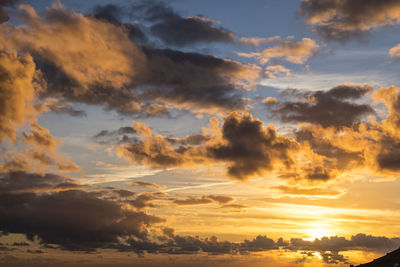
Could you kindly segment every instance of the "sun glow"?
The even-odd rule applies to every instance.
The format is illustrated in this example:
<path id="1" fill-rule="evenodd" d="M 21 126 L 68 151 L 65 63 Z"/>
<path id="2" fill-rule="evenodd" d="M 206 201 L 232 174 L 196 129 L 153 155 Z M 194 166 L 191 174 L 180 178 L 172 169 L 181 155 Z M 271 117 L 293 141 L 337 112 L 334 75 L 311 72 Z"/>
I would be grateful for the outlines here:
<path id="1" fill-rule="evenodd" d="M 325 225 L 312 225 L 311 227 L 306 230 L 306 234 L 310 237 L 304 239 L 310 241 L 317 239 L 320 239 L 324 237 L 329 237 L 333 235 L 333 233 L 331 229 Z"/>

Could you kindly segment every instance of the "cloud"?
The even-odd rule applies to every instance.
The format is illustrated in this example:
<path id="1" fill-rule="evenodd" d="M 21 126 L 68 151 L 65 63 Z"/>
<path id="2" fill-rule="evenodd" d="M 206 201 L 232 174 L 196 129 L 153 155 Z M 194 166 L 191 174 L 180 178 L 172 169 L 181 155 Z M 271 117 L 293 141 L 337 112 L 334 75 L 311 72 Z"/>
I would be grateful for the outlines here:
<path id="1" fill-rule="evenodd" d="M 0 230 L 9 233 L 18 233 L 25 234 L 31 240 L 36 237 L 44 244 L 57 245 L 64 249 L 73 250 L 91 250 L 119 243 L 120 238 L 134 237 L 138 239 L 145 239 L 148 233 L 147 228 L 154 224 L 164 222 L 161 218 L 141 212 L 125 209 L 121 203 L 113 200 L 103 198 L 99 192 L 89 192 L 81 190 L 66 190 L 58 191 L 53 189 L 60 188 L 64 189 L 70 186 L 68 181 L 59 176 L 49 175 L 42 176 L 34 174 L 20 173 L 5 174 L 0 177 L 2 186 L 0 192 Z M 37 194 L 33 191 L 48 189 L 50 188 L 54 192 Z"/>
<path id="2" fill-rule="evenodd" d="M 9 16 L 8 11 L 4 8 L 7 7 L 11 7 L 20 2 L 19 0 L 3 0 L 1 1 L 0 2 L 0 23 L 3 23 L 8 21 L 9 20 Z"/>
<path id="3" fill-rule="evenodd" d="M 279 42 L 281 41 L 281 37 L 279 36 L 274 36 L 269 38 L 259 37 L 248 37 L 250 38 L 244 37 L 240 38 L 239 42 L 249 46 L 255 46 L 257 47 L 261 45 L 261 44 L 265 44 Z"/>
<path id="4" fill-rule="evenodd" d="M 389 54 L 392 57 L 398 59 L 400 59 L 400 44 L 390 49 Z"/>
<path id="5" fill-rule="evenodd" d="M 162 189 L 162 187 L 156 184 L 152 183 L 137 181 L 131 181 L 127 182 L 124 182 L 127 184 L 131 186 L 135 186 L 140 187 L 149 188 Z"/>
<path id="6" fill-rule="evenodd" d="M 305 17 L 304 22 L 308 24 L 314 25 L 314 30 L 325 38 L 329 40 L 344 42 L 350 39 L 360 39 L 372 29 L 380 27 L 395 25 L 400 23 L 400 3 L 395 0 L 329 0 L 325 1 L 311 0 L 302 0 L 301 6 L 299 10 L 299 14 Z"/>
<path id="7" fill-rule="evenodd" d="M 150 129 L 138 123 L 133 124 L 136 131 L 140 132 L 139 128 L 143 128 L 141 140 L 120 144 L 113 148 L 117 155 L 128 159 L 134 163 L 139 163 L 148 165 L 151 167 L 177 167 L 192 166 L 200 164 L 213 164 L 221 162 L 227 165 L 228 175 L 235 179 L 244 180 L 251 176 L 260 175 L 266 172 L 271 171 L 277 166 L 283 166 L 288 169 L 294 160 L 291 155 L 295 151 L 299 148 L 297 142 L 293 139 L 282 136 L 277 133 L 275 128 L 271 125 L 264 127 L 262 122 L 248 114 L 231 113 L 224 120 L 222 127 L 216 131 L 219 132 L 214 136 L 206 136 L 201 138 L 203 142 L 189 144 L 183 140 L 177 143 L 177 139 L 168 139 L 160 135 L 153 135 Z"/>
<path id="8" fill-rule="evenodd" d="M 381 252 L 396 248 L 400 244 L 397 238 L 378 237 L 362 234 L 358 234 L 348 239 L 336 236 L 325 237 L 311 241 L 307 241 L 299 238 L 292 238 L 289 242 L 280 238 L 276 241 L 264 235 L 259 235 L 252 239 L 239 242 L 220 241 L 214 236 L 207 238 L 175 235 L 173 229 L 164 228 L 164 243 L 136 242 L 132 240 L 129 245 L 120 247 L 121 251 L 134 251 L 138 253 L 148 252 L 155 253 L 180 254 L 196 254 L 204 252 L 210 255 L 222 255 L 226 254 L 230 255 L 243 254 L 273 250 L 283 249 L 289 251 L 297 251 L 302 253 L 308 257 L 313 257 L 317 252 L 325 263 L 347 263 L 347 258 L 339 252 L 354 250 L 352 251 L 366 251 Z M 380 247 L 377 247 L 378 243 Z"/>
<path id="9" fill-rule="evenodd" d="M 74 108 L 73 104 L 62 99 L 49 97 L 49 98 L 44 99 L 43 103 L 38 103 L 34 104 L 34 108 L 38 113 L 42 113 L 53 112 L 57 114 L 67 114 L 71 116 L 78 117 L 82 117 L 86 116 L 86 112 L 83 110 Z"/>
<path id="10" fill-rule="evenodd" d="M 15 151 L 9 149 L 4 153 L 1 156 L 3 163 L 0 163 L 0 172 L 17 171 L 43 171 L 52 165 L 56 166 L 60 171 L 67 172 L 73 172 L 80 171 L 80 168 L 66 156 L 56 152 L 62 142 L 51 135 L 49 130 L 42 127 L 33 119 L 33 122 L 29 125 L 30 133 L 22 132 L 22 136 L 18 139 L 23 145 Z"/>
<path id="11" fill-rule="evenodd" d="M 178 205 L 184 206 L 191 205 L 199 205 L 206 204 L 217 203 L 221 205 L 227 204 L 233 201 L 234 200 L 233 198 L 228 196 L 214 195 L 205 195 L 200 198 L 195 197 L 191 196 L 185 199 L 175 199 L 173 202 Z"/>
<path id="12" fill-rule="evenodd" d="M 282 73 L 286 75 L 284 76 L 290 76 L 291 74 L 291 70 L 281 65 L 273 65 L 266 67 L 265 74 L 266 78 L 272 79 L 278 77 L 275 75 Z"/>
<path id="13" fill-rule="evenodd" d="M 309 38 L 302 38 L 299 42 L 294 42 L 290 37 L 289 39 L 281 41 L 276 45 L 265 49 L 261 52 L 245 53 L 240 53 L 237 55 L 246 57 L 255 58 L 262 64 L 267 64 L 273 59 L 284 59 L 284 60 L 294 64 L 304 64 L 309 58 L 313 56 L 319 51 L 320 47 L 315 41 Z"/>
<path id="14" fill-rule="evenodd" d="M 31 132 L 27 134 L 28 133 L 23 133 L 23 139 L 26 144 L 29 144 L 33 146 L 40 147 L 44 148 L 47 151 L 54 151 L 60 142 L 55 138 L 51 135 L 49 130 L 40 126 L 41 125 L 39 125 L 35 123 L 31 125 Z"/>
<path id="15" fill-rule="evenodd" d="M 216 27 L 213 20 L 204 17 L 199 15 L 184 18 L 177 13 L 169 6 L 162 2 L 150 1 L 142 1 L 142 2 L 133 6 L 134 14 L 154 23 L 150 27 L 150 32 L 168 45 L 179 46 L 185 46 L 199 43 L 222 42 L 234 42 L 234 34 L 230 31 L 221 27 Z"/>
<path id="16" fill-rule="evenodd" d="M 164 200 L 166 196 L 166 194 L 162 192 L 143 192 L 138 195 L 132 200 L 128 201 L 129 204 L 133 207 L 140 211 L 146 208 L 153 208 L 157 207 L 157 206 L 154 202 L 158 200 Z"/>
<path id="17" fill-rule="evenodd" d="M 112 6 L 98 7 L 96 14 L 87 16 L 70 11 L 58 3 L 48 8 L 39 16 L 31 6 L 22 5 L 16 13 L 23 23 L 17 26 L 9 24 L 1 26 L 1 37 L 4 41 L 4 49 L 14 49 L 30 54 L 33 58 L 30 63 L 31 73 L 26 81 L 30 83 L 36 66 L 37 70 L 36 79 L 42 87 L 38 92 L 41 98 L 58 98 L 62 101 L 83 103 L 91 105 L 102 105 L 107 109 L 112 109 L 127 115 L 136 114 L 140 117 L 159 116 L 170 116 L 170 107 L 198 112 L 216 113 L 246 108 L 248 101 L 242 97 L 241 90 L 253 88 L 257 79 L 260 77 L 261 69 L 254 65 L 246 65 L 235 61 L 202 54 L 138 46 L 130 36 L 127 25 L 113 22 L 112 15 L 117 20 L 119 11 Z M 57 109 L 54 105 L 47 107 L 57 111 L 78 115 L 71 109 Z M 28 98 L 31 94 L 25 94 Z"/>
<path id="18" fill-rule="evenodd" d="M 209 155 L 216 160 L 228 162 L 228 174 L 233 177 L 241 180 L 254 175 L 261 175 L 268 171 L 272 171 L 276 165 L 283 165 L 289 168 L 293 161 L 291 156 L 292 152 L 298 149 L 298 144 L 292 139 L 282 136 L 277 133 L 275 128 L 271 125 L 264 127 L 261 121 L 249 115 L 242 116 L 236 113 L 234 113 L 226 117 L 221 129 L 223 142 L 207 148 Z"/>
<path id="19" fill-rule="evenodd" d="M 14 194 L 31 193 L 52 192 L 67 191 L 65 190 L 79 189 L 87 187 L 87 186 L 77 184 L 74 180 L 63 177 L 58 175 L 50 174 L 42 174 L 29 173 L 18 171 L 20 172 L 13 172 L 1 174 L 0 175 L 1 182 L 0 187 L 0 194 L 6 194 L 4 193 Z"/>
<path id="20" fill-rule="evenodd" d="M 36 58 L 51 62 L 69 77 L 81 85 L 86 91 L 90 86 L 98 83 L 106 86 L 121 87 L 125 84 L 130 82 L 136 67 L 144 63 L 139 50 L 129 39 L 123 29 L 108 23 L 70 11 L 58 3 L 47 9 L 41 18 L 32 7 L 27 5 L 21 5 L 19 16 L 25 24 L 14 27 L 9 38 L 12 45 L 29 52 Z M 135 63 L 130 59 L 135 57 Z"/>
<path id="21" fill-rule="evenodd" d="M 239 89 L 254 87 L 256 81 L 260 76 L 260 71 L 259 67 L 252 65 L 245 65 L 235 61 L 222 59 L 212 56 L 195 53 L 182 52 L 168 49 L 155 49 L 145 48 L 144 52 L 147 58 L 148 63 L 146 72 L 142 74 L 140 84 L 146 85 L 147 89 L 143 94 L 144 98 L 156 100 L 163 103 L 169 104 L 176 108 L 198 110 L 207 113 L 221 111 L 229 111 L 239 109 L 244 110 L 248 102 L 241 97 Z"/>
<path id="22" fill-rule="evenodd" d="M 359 104 L 354 102 L 373 90 L 373 88 L 367 85 L 363 86 L 353 85 L 348 84 L 335 87 L 327 91 L 320 91 L 312 92 L 302 91 L 294 89 L 290 90 L 286 90 L 281 94 L 288 96 L 293 96 L 296 100 L 292 102 L 290 101 L 285 102 L 268 104 L 273 117 L 277 118 L 284 122 L 306 122 L 321 125 L 325 127 L 333 126 L 337 127 L 346 126 L 351 126 L 360 122 L 367 115 L 372 115 L 375 113 L 372 107 L 367 104 Z"/>
<path id="23" fill-rule="evenodd" d="M 212 255 L 221 254 L 231 254 L 255 252 L 274 250 L 281 248 L 292 251 L 315 251 L 326 255 L 322 258 L 327 262 L 341 261 L 339 252 L 353 250 L 382 251 L 395 248 L 400 244 L 400 239 L 374 236 L 362 234 L 353 235 L 350 239 L 334 236 L 308 241 L 296 237 L 286 242 L 281 238 L 276 241 L 264 235 L 258 235 L 253 239 L 240 242 L 218 241 L 216 237 L 204 238 L 175 235 L 173 229 L 165 227 L 162 233 L 153 232 L 152 227 L 165 221 L 161 218 L 144 212 L 144 208 L 155 207 L 154 201 L 161 200 L 169 200 L 163 192 L 145 192 L 135 196 L 134 192 L 125 190 L 98 191 L 94 190 L 86 191 L 84 186 L 78 184 L 73 180 L 54 174 L 40 174 L 21 172 L 15 172 L 0 175 L 0 230 L 6 233 L 18 233 L 25 234 L 29 240 L 39 239 L 43 246 L 55 245 L 59 248 L 69 250 L 93 251 L 100 248 L 139 253 L 194 254 L 204 252 Z M 223 205 L 228 205 L 233 199 L 229 197 L 218 195 L 207 195 L 198 199 L 207 199 Z M 120 198 L 110 198 L 108 193 L 116 194 Z M 149 237 L 155 233 L 156 240 Z"/>
<path id="24" fill-rule="evenodd" d="M 288 248 L 299 250 L 318 251 L 328 251 L 337 252 L 351 250 L 358 250 L 356 249 L 371 251 L 380 251 L 391 250 L 396 248 L 400 245 L 400 240 L 396 238 L 379 237 L 359 233 L 361 234 L 354 235 L 349 239 L 342 237 L 334 236 L 328 237 L 324 237 L 311 241 L 307 241 L 302 239 L 294 238 L 290 240 L 290 244 Z"/>
<path id="25" fill-rule="evenodd" d="M 283 186 L 276 186 L 272 187 L 272 189 L 276 189 L 278 190 L 283 194 L 294 197 L 298 196 L 302 197 L 321 198 L 337 198 L 342 195 L 343 195 L 344 192 L 339 190 L 324 188 L 314 187 L 307 188 L 303 188 L 295 186 L 285 186 L 281 185 Z"/>
<path id="26" fill-rule="evenodd" d="M 120 157 L 125 158 L 136 164 L 143 164 L 154 168 L 187 167 L 217 165 L 221 164 L 226 168 L 228 177 L 240 180 L 272 173 L 281 178 L 312 183 L 319 183 L 338 178 L 355 170 L 366 171 L 370 173 L 382 175 L 398 175 L 400 158 L 400 137 L 398 133 L 400 122 L 399 89 L 395 86 L 377 89 L 372 95 L 368 94 L 374 89 L 367 85 L 348 85 L 338 86 L 326 91 L 310 91 L 287 90 L 282 95 L 290 100 L 279 100 L 272 97 L 262 100 L 269 108 L 273 116 L 285 122 L 298 122 L 297 126 L 289 136 L 280 135 L 273 125 L 264 126 L 263 122 L 246 113 L 233 112 L 224 118 L 221 127 L 216 119 L 210 120 L 210 129 L 203 129 L 203 133 L 190 135 L 183 138 L 165 137 L 159 134 L 153 134 L 148 126 L 137 123 L 133 127 L 138 134 L 136 137 L 114 145 L 112 149 Z M 376 108 L 382 101 L 381 114 L 387 114 L 385 119 L 378 119 Z M 363 104 L 373 100 L 373 104 Z M 364 98 L 370 95 L 370 99 Z"/>
<path id="27" fill-rule="evenodd" d="M 35 65 L 31 56 L 27 54 L 19 54 L 13 50 L 7 51 L 2 50 L 0 53 L 0 87 L 2 88 L 2 92 L 0 96 L 0 142 L 7 139 L 16 142 L 16 126 L 22 126 L 26 121 L 32 121 L 34 112 L 31 103 L 35 95 L 35 87 L 33 83 L 35 72 Z"/>
<path id="28" fill-rule="evenodd" d="M 125 23 L 121 22 L 126 15 L 126 9 L 117 5 L 113 4 L 107 4 L 105 5 L 98 5 L 94 7 L 92 14 L 88 15 L 100 20 L 103 20 L 111 23 L 115 25 L 123 27 L 128 33 L 130 39 L 136 42 L 141 43 L 147 43 L 147 38 L 141 25 L 136 23 L 134 24 Z"/>

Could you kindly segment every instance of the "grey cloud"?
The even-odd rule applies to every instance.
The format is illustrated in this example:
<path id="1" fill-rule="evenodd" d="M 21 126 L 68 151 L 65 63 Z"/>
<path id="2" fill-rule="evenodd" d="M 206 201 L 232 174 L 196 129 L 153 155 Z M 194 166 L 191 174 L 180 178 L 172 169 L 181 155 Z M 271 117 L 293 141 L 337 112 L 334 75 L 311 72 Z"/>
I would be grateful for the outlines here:
<path id="1" fill-rule="evenodd" d="M 126 238 L 133 237 L 141 239 L 147 239 L 147 227 L 165 220 L 142 212 L 124 209 L 121 203 L 108 199 L 102 198 L 101 193 L 78 190 L 70 190 L 58 192 L 36 194 L 31 192 L 23 192 L 15 193 L 16 189 L 20 190 L 27 187 L 23 181 L 30 182 L 34 188 L 42 188 L 45 184 L 62 181 L 61 177 L 50 175 L 39 177 L 35 174 L 19 173 L 18 175 L 12 174 L 6 175 L 1 178 L 0 205 L 0 230 L 6 233 L 19 233 L 24 234 L 32 241 L 36 236 L 43 244 L 58 245 L 63 249 L 74 250 L 92 250 L 110 245 L 119 243 L 119 238 Z M 57 185 L 62 186 L 63 183 Z"/>
<path id="2" fill-rule="evenodd" d="M 124 23 L 122 22 L 123 18 L 127 16 L 127 15 L 123 7 L 113 4 L 108 4 L 104 5 L 97 5 L 93 10 L 93 14 L 89 14 L 97 19 L 107 21 L 111 23 L 122 27 L 128 32 L 130 39 L 136 42 L 143 43 L 147 43 L 147 38 L 145 34 L 144 30 L 142 26 L 138 24 Z"/>
<path id="3" fill-rule="evenodd" d="M 363 98 L 362 97 L 373 89 L 369 86 L 347 85 L 342 85 L 333 88 L 327 91 L 306 92 L 293 89 L 284 91 L 282 95 L 294 97 L 295 101 L 291 101 L 276 103 L 267 103 L 273 117 L 277 118 L 284 122 L 307 122 L 315 124 L 319 124 L 325 127 L 333 126 L 338 127 L 345 126 L 349 127 L 360 122 L 366 115 L 375 114 L 375 112 L 371 106 L 367 104 L 360 104 L 353 101 Z"/>
<path id="4" fill-rule="evenodd" d="M 9 16 L 8 11 L 4 8 L 7 7 L 11 7 L 20 2 L 20 0 L 1 0 L 0 3 L 0 23 L 1 23 L 5 22 L 9 20 Z"/>
<path id="5" fill-rule="evenodd" d="M 147 20 L 155 23 L 150 26 L 151 32 L 167 44 L 177 46 L 183 46 L 197 43 L 212 42 L 234 42 L 234 34 L 228 30 L 221 27 L 216 27 L 211 19 L 206 18 L 202 16 L 195 16 L 184 18 L 176 12 L 169 6 L 162 2 L 150 1 L 142 1 L 140 4 L 134 5 L 133 9 L 136 16 L 142 17 Z"/>
<path id="6" fill-rule="evenodd" d="M 276 163 L 281 163 L 289 167 L 293 163 L 290 155 L 290 151 L 295 151 L 298 144 L 292 139 L 279 135 L 272 126 L 263 127 L 263 123 L 259 120 L 249 115 L 240 116 L 234 113 L 225 118 L 222 128 L 223 139 L 227 142 L 208 147 L 209 156 L 215 159 L 230 162 L 231 164 L 228 168 L 228 174 L 238 179 L 245 179 L 250 176 L 268 171 L 273 169 Z"/>
<path id="7" fill-rule="evenodd" d="M 299 14 L 305 17 L 305 23 L 314 25 L 315 31 L 327 39 L 342 42 L 352 39 L 362 39 L 366 33 L 375 28 L 399 24 L 400 18 L 398 11 L 400 4 L 398 0 L 327 0 L 323 1 L 315 0 L 302 0 L 301 6 L 299 10 Z"/>
<path id="8" fill-rule="evenodd" d="M 0 194 L 11 193 L 15 193 L 13 194 L 41 191 L 54 191 L 76 189 L 86 187 L 88 186 L 78 185 L 74 180 L 63 177 L 58 175 L 50 174 L 44 174 L 44 175 L 32 173 L 21 172 L 12 172 L 8 173 L 0 174 Z"/>

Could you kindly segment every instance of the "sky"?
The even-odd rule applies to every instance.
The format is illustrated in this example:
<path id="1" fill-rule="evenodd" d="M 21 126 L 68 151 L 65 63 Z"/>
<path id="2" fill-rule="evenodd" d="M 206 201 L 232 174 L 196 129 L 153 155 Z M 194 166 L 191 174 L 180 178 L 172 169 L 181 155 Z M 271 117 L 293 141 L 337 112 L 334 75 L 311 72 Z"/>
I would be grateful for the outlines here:
<path id="1" fill-rule="evenodd" d="M 0 266 L 66 267 L 83 266 L 149 267 L 154 266 L 176 267 L 193 266 L 227 267 L 242 266 L 346 266 L 368 262 L 400 246 L 399 206 L 400 142 L 400 2 L 396 0 L 221 0 L 217 1 L 171 0 L 98 0 L 78 1 L 0 0 Z"/>

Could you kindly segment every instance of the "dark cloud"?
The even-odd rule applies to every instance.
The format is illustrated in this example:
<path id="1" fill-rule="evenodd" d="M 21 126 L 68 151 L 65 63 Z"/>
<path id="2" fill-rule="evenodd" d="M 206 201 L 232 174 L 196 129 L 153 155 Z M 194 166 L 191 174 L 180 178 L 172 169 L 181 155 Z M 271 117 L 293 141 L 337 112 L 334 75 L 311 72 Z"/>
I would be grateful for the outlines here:
<path id="1" fill-rule="evenodd" d="M 147 43 L 147 38 L 145 34 L 142 26 L 138 24 L 124 23 L 121 21 L 127 16 L 126 12 L 123 7 L 112 4 L 108 4 L 104 5 L 98 5 L 93 9 L 93 13 L 91 15 L 95 17 L 96 19 L 103 20 L 122 27 L 128 32 L 130 39 L 136 42 L 143 43 Z"/>
<path id="2" fill-rule="evenodd" d="M 131 197 L 135 195 L 135 192 L 134 192 L 127 190 L 120 189 L 118 190 L 113 190 L 114 193 L 118 195 L 118 196 L 122 198 L 126 198 Z"/>
<path id="3" fill-rule="evenodd" d="M 233 113 L 225 118 L 221 131 L 223 137 L 224 143 L 211 146 L 207 148 L 209 154 L 213 159 L 229 162 L 228 173 L 231 176 L 238 179 L 245 179 L 250 176 L 259 175 L 265 172 L 273 169 L 276 164 L 282 164 L 289 168 L 293 162 L 290 151 L 294 151 L 298 148 L 298 144 L 292 139 L 279 135 L 274 127 L 270 125 L 265 127 L 261 121 L 249 115 L 240 116 L 239 114 Z"/>
<path id="4" fill-rule="evenodd" d="M 347 258 L 339 252 L 354 250 L 359 251 L 366 251 L 381 252 L 394 249 L 400 244 L 400 240 L 395 238 L 391 239 L 384 237 L 378 237 L 362 234 L 358 234 L 348 239 L 341 237 L 334 236 L 308 241 L 301 239 L 295 238 L 285 242 L 281 237 L 276 241 L 264 235 L 257 235 L 254 239 L 241 242 L 220 241 L 214 236 L 207 238 L 202 238 L 190 236 L 185 236 L 175 235 L 173 229 L 165 228 L 162 243 L 154 243 L 130 240 L 128 241 L 129 245 L 120 246 L 120 251 L 134 251 L 138 253 L 148 252 L 153 253 L 182 254 L 196 254 L 204 252 L 210 255 L 229 254 L 233 255 L 272 250 L 283 249 L 290 251 L 297 251 L 305 255 L 305 257 L 315 257 L 315 252 L 320 255 L 325 263 L 347 263 Z"/>
<path id="5" fill-rule="evenodd" d="M 273 240 L 264 235 L 260 235 L 250 241 L 249 240 L 245 240 L 241 245 L 241 250 L 250 252 L 263 251 L 273 249 L 277 249 L 278 247 L 277 243 Z"/>
<path id="6" fill-rule="evenodd" d="M 208 42 L 234 42 L 234 36 L 232 32 L 220 27 L 219 28 L 213 27 L 213 22 L 210 20 L 201 16 L 194 16 L 192 17 L 175 19 L 171 19 L 157 23 L 151 26 L 151 32 L 168 44 L 178 46 L 183 46 L 195 43 Z"/>
<path id="7" fill-rule="evenodd" d="M 234 61 L 226 60 L 212 56 L 166 49 L 156 49 L 144 48 L 143 52 L 146 57 L 146 64 L 142 65 L 136 80 L 131 87 L 117 88 L 109 87 L 94 83 L 89 90 L 77 91 L 81 86 L 79 83 L 49 61 L 36 61 L 37 65 L 42 72 L 47 82 L 47 90 L 41 94 L 46 97 L 61 95 L 68 100 L 93 105 L 104 105 L 108 109 L 114 109 L 122 114 L 138 114 L 142 117 L 161 116 L 170 116 L 170 111 L 164 106 L 170 104 L 177 108 L 195 111 L 210 112 L 229 110 L 244 110 L 248 102 L 242 98 L 240 90 L 242 82 L 251 81 L 257 77 L 259 71 L 254 68 Z M 154 101 L 160 102 L 164 105 L 152 103 Z"/>
<path id="8" fill-rule="evenodd" d="M 123 126 L 125 127 L 121 127 L 116 130 L 103 130 L 93 136 L 93 140 L 98 143 L 101 144 L 105 145 L 111 143 L 121 143 L 132 142 L 138 139 L 134 136 L 131 135 L 136 134 L 136 132 L 132 127 L 128 126 Z"/>
<path id="9" fill-rule="evenodd" d="M 381 141 L 381 145 L 380 150 L 377 156 L 377 161 L 379 168 L 389 170 L 395 171 L 399 171 L 400 169 L 400 140 L 395 139 L 391 138 L 386 138 Z"/>
<path id="10" fill-rule="evenodd" d="M 133 6 L 134 14 L 137 16 L 154 23 L 150 27 L 152 34 L 156 36 L 169 45 L 182 46 L 198 43 L 221 42 L 234 42 L 234 34 L 228 30 L 221 27 L 216 27 L 213 20 L 200 16 L 195 16 L 184 18 L 176 12 L 169 6 L 162 2 L 154 1 L 142 1 L 141 3 Z"/>
<path id="11" fill-rule="evenodd" d="M 367 86 L 345 85 L 341 85 L 326 91 L 306 92 L 293 89 L 284 91 L 283 95 L 294 97 L 296 100 L 292 102 L 290 101 L 278 103 L 266 103 L 271 111 L 273 116 L 284 122 L 307 122 L 315 124 L 319 124 L 325 127 L 333 126 L 338 127 L 345 126 L 349 127 L 360 122 L 366 115 L 375 114 L 373 108 L 367 104 L 361 104 L 353 102 L 362 98 L 367 93 L 372 91 L 371 87 Z"/>
<path id="12" fill-rule="evenodd" d="M 180 106 L 184 108 L 189 105 L 198 109 L 218 109 L 227 110 L 244 109 L 247 103 L 242 97 L 238 90 L 238 86 L 241 81 L 250 81 L 258 75 L 256 70 L 252 66 L 244 65 L 235 61 L 221 59 L 213 56 L 194 53 L 183 52 L 167 49 L 156 49 L 144 48 L 144 52 L 146 56 L 148 65 L 146 71 L 142 74 L 140 84 L 146 86 L 147 90 L 143 92 L 143 97 Z"/>
<path id="13" fill-rule="evenodd" d="M 20 0 L 1 0 L 0 3 L 0 23 L 1 23 L 5 22 L 9 20 L 9 16 L 8 11 L 4 8 L 7 7 L 11 7 L 20 2 Z"/>
<path id="14" fill-rule="evenodd" d="M 0 194 L 10 193 L 14 193 L 16 194 L 20 193 L 35 192 L 47 192 L 67 190 L 75 189 L 84 188 L 85 186 L 77 184 L 74 180 L 65 178 L 64 177 L 52 174 L 43 174 L 45 175 L 31 173 L 21 172 L 12 172 L 10 173 L 0 174 Z"/>
<path id="15" fill-rule="evenodd" d="M 400 16 L 398 12 L 400 5 L 399 1 L 395 0 L 328 0 L 324 1 L 314 0 L 303 0 L 299 10 L 299 14 L 305 17 L 305 23 L 315 25 L 315 30 L 324 37 L 329 40 L 341 41 L 342 42 L 351 39 L 361 39 L 367 33 L 374 28 L 388 26 L 398 24 L 400 20 Z"/>
<path id="16" fill-rule="evenodd" d="M 140 239 L 147 239 L 147 227 L 164 221 L 160 218 L 141 212 L 124 209 L 121 203 L 111 200 L 102 198 L 100 193 L 74 190 L 38 194 L 29 192 L 14 193 L 16 189 L 28 187 L 21 181 L 26 181 L 28 185 L 34 183 L 33 186 L 40 189 L 44 184 L 62 180 L 61 177 L 50 175 L 39 177 L 35 174 L 20 173 L 16 174 L 11 174 L 2 177 L 1 182 L 2 188 L 0 194 L 0 230 L 6 233 L 19 233 L 24 234 L 31 240 L 36 237 L 44 244 L 58 245 L 62 248 L 72 250 L 91 250 L 119 243 L 119 238 L 134 237 Z"/>
<path id="17" fill-rule="evenodd" d="M 156 206 L 155 201 L 159 200 L 163 200 L 166 198 L 166 194 L 162 192 L 143 192 L 138 195 L 132 200 L 128 201 L 129 204 L 134 207 L 138 210 L 142 210 L 146 208 L 155 208 Z"/>
<path id="18" fill-rule="evenodd" d="M 168 139 L 160 135 L 153 135 L 148 127 L 142 124 L 135 122 L 134 127 L 142 136 L 141 140 L 120 144 L 114 147 L 118 156 L 127 158 L 135 163 L 139 163 L 146 164 L 152 167 L 163 167 L 186 166 L 201 164 L 205 164 L 209 162 L 214 163 L 219 161 L 227 164 L 228 174 L 233 178 L 243 180 L 256 175 L 260 175 L 279 166 L 290 168 L 293 162 L 291 154 L 299 148 L 298 143 L 293 139 L 279 135 L 274 127 L 270 125 L 265 127 L 262 122 L 248 114 L 232 113 L 225 118 L 221 130 L 221 137 L 217 136 L 206 136 L 202 139 L 208 141 L 195 145 L 175 139 Z"/>
<path id="19" fill-rule="evenodd" d="M 287 248 L 297 250 L 316 251 L 326 251 L 337 252 L 351 250 L 356 250 L 358 249 L 370 251 L 385 251 L 394 249 L 398 247 L 400 243 L 400 239 L 396 238 L 379 237 L 370 235 L 362 234 L 353 235 L 349 240 L 343 237 L 334 236 L 328 237 L 323 237 L 312 241 L 308 241 L 301 239 L 295 238 L 290 240 L 290 244 Z"/>
<path id="20" fill-rule="evenodd" d="M 121 24 L 121 21 L 123 16 L 123 12 L 122 8 L 114 4 L 107 4 L 105 5 L 99 5 L 95 7 L 93 11 L 93 15 L 96 19 L 100 19 L 105 20 L 114 24 Z"/>

